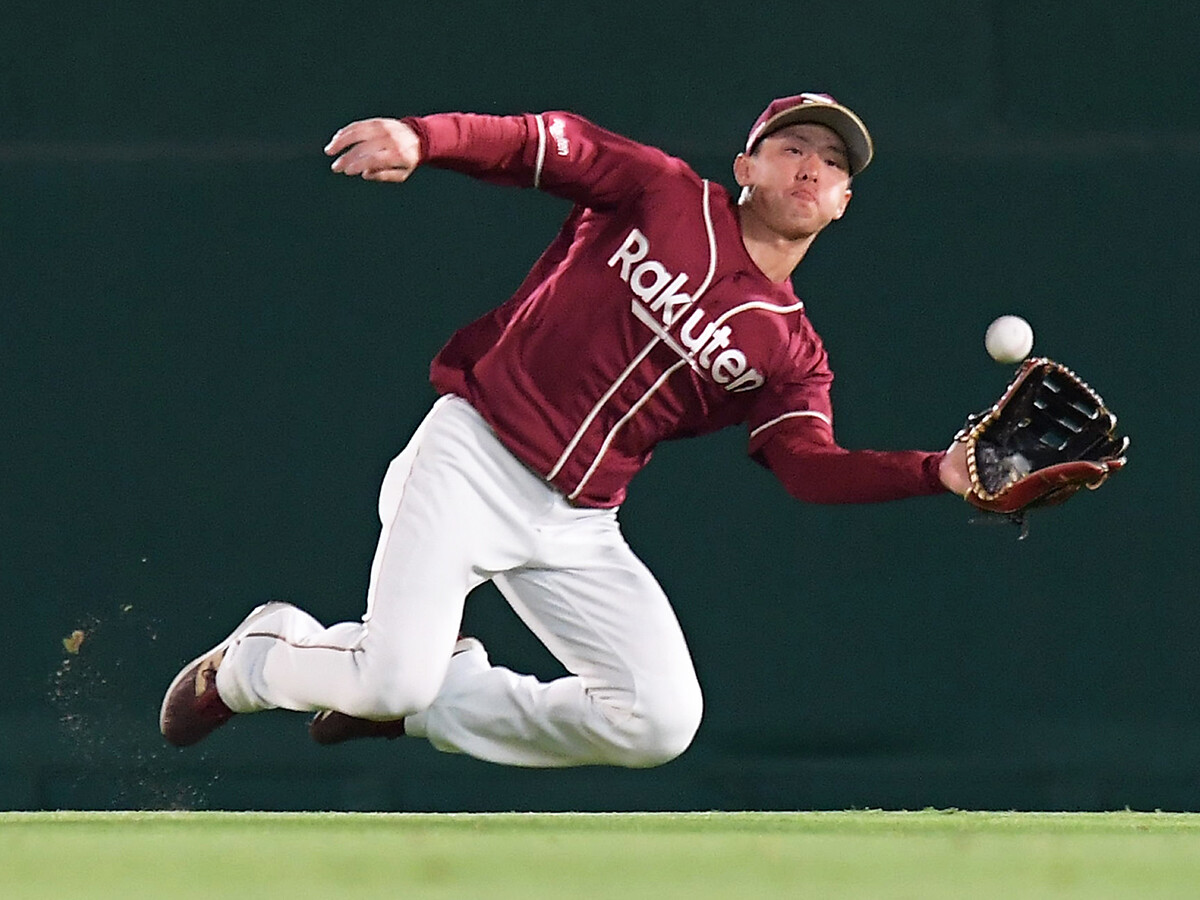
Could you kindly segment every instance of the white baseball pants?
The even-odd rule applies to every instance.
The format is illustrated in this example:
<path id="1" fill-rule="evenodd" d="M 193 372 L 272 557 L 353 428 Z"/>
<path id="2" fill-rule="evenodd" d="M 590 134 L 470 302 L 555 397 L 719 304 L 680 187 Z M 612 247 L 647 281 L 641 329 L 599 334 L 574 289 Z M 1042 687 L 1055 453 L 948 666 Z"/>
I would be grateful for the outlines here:
<path id="1" fill-rule="evenodd" d="M 256 622 L 252 633 L 234 642 L 217 672 L 217 687 L 224 701 L 238 713 L 278 707 L 302 711 L 329 709 L 372 719 L 406 718 L 406 733 L 428 739 L 440 749 L 505 764 L 549 767 L 597 764 L 650 767 L 672 759 L 688 747 L 701 720 L 702 700 L 691 658 L 670 602 L 650 572 L 625 543 L 614 511 L 575 507 L 509 453 L 479 414 L 461 397 L 442 397 L 384 476 L 379 506 L 382 525 L 363 620 L 325 626 L 291 606 Z M 453 654 L 467 593 L 491 578 L 514 610 L 570 674 L 547 683 L 491 664 L 481 644 L 467 641 L 465 651 Z"/>

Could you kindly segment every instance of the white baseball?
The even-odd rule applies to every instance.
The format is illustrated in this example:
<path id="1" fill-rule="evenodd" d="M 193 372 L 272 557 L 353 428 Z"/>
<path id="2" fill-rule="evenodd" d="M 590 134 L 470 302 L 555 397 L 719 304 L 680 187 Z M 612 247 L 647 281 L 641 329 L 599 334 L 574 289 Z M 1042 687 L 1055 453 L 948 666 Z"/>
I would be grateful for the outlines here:
<path id="1" fill-rule="evenodd" d="M 1002 315 L 994 320 L 987 329 L 985 336 L 985 346 L 990 356 L 998 362 L 1008 364 L 1019 362 L 1025 359 L 1032 350 L 1034 339 L 1033 329 L 1024 318 L 1014 315 Z"/>

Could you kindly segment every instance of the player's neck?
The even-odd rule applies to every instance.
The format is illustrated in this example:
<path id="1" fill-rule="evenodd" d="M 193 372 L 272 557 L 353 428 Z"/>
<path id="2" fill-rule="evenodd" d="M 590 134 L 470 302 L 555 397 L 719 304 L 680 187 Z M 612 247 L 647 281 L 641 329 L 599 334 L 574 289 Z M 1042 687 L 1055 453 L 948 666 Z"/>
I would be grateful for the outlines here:
<path id="1" fill-rule="evenodd" d="M 785 282 L 805 256 L 815 237 L 815 233 L 799 239 L 788 239 L 766 225 L 752 210 L 742 205 L 738 210 L 742 240 L 749 255 L 758 268 L 773 282 Z"/>

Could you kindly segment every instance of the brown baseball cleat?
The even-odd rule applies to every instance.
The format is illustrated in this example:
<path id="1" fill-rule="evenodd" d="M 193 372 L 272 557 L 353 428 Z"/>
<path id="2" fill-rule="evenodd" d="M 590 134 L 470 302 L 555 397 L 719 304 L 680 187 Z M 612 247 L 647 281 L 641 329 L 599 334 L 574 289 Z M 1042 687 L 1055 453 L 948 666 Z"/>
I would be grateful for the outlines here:
<path id="1" fill-rule="evenodd" d="M 378 721 L 354 717 L 336 711 L 326 710 L 317 714 L 310 722 L 308 728 L 311 739 L 320 745 L 332 745 L 355 739 L 366 738 L 384 738 L 389 740 L 404 736 L 404 719 Z"/>
<path id="2" fill-rule="evenodd" d="M 186 747 L 196 744 L 236 715 L 220 697 L 216 684 L 216 673 L 232 643 L 247 632 L 252 624 L 267 614 L 289 604 L 279 602 L 271 602 L 257 607 L 220 643 L 184 667 L 174 678 L 167 690 L 160 711 L 160 729 L 167 742 L 177 747 Z"/>

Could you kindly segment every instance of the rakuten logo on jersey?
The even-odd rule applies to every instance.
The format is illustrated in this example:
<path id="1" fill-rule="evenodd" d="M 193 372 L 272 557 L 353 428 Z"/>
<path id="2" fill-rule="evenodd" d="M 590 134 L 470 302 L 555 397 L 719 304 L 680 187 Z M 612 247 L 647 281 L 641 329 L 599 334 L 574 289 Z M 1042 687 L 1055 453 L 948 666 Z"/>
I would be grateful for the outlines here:
<path id="1" fill-rule="evenodd" d="M 681 290 L 689 279 L 685 273 L 673 274 L 659 261 L 649 258 L 650 241 L 635 227 L 607 263 L 609 268 L 617 267 L 620 278 L 627 283 L 634 294 L 631 312 L 694 369 L 706 373 L 727 391 L 750 391 L 764 384 L 764 377 L 755 368 L 749 368 L 747 358 L 741 350 L 730 346 L 732 331 L 730 326 L 706 320 L 707 316 L 702 308 L 691 309 L 694 298 Z M 680 322 L 677 338 L 669 332 L 675 322 Z"/>

